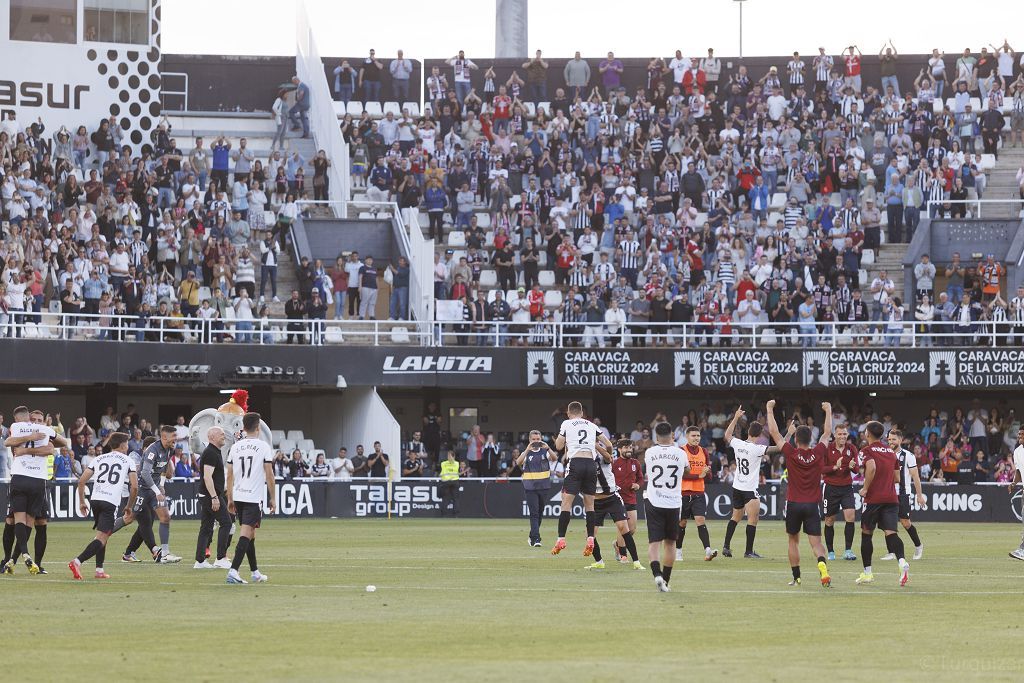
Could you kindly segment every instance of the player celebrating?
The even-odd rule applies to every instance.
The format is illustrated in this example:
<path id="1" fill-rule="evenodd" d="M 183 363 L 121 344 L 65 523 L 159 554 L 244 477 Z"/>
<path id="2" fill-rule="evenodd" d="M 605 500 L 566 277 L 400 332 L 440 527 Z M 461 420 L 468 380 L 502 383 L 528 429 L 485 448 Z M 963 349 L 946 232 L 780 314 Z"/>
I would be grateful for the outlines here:
<path id="1" fill-rule="evenodd" d="M 828 443 L 832 433 L 832 419 L 831 404 L 827 402 L 821 404 L 826 417 L 820 442 L 811 448 L 811 428 L 803 424 L 795 429 L 794 435 L 796 446 L 787 441 L 778 430 L 774 414 L 775 400 L 768 400 L 766 409 L 769 432 L 776 445 L 781 447 L 788 475 L 785 522 L 788 539 L 788 553 L 793 577 L 789 585 L 798 587 L 801 583 L 799 548 L 799 535 L 802 528 L 817 559 L 817 565 L 822 586 L 827 588 L 832 585 L 825 558 L 825 550 L 821 542 L 821 523 L 819 509 L 821 501 L 821 471 Z"/>
<path id="2" fill-rule="evenodd" d="M 610 517 L 615 524 L 619 535 L 622 539 L 633 563 L 633 569 L 642 570 L 643 566 L 639 561 L 633 534 L 629 529 L 626 511 L 612 468 L 612 457 L 603 447 L 598 445 L 599 454 L 595 459 L 597 470 L 597 490 L 594 503 L 595 535 L 593 554 L 595 562 L 585 568 L 590 569 L 604 569 L 605 565 L 602 558 L 599 544 L 596 537 L 596 527 L 603 526 L 605 516 Z"/>
<path id="3" fill-rule="evenodd" d="M 900 523 L 907 532 L 915 546 L 915 551 L 912 559 L 917 560 L 923 558 L 923 546 L 916 528 L 911 521 L 910 481 L 913 481 L 916 494 L 916 501 L 919 506 L 924 506 L 926 499 L 923 492 L 915 454 L 902 447 L 903 433 L 897 429 L 891 429 L 887 437 L 888 444 L 896 455 L 899 468 L 898 498 Z M 892 560 L 897 559 L 893 553 L 887 553 L 880 560 Z"/>
<path id="4" fill-rule="evenodd" d="M 571 517 L 572 503 L 576 495 L 582 494 L 586 516 L 587 538 L 583 556 L 591 556 L 594 545 L 594 498 L 597 488 L 597 444 L 601 445 L 610 453 L 613 447 L 610 441 L 594 423 L 584 418 L 583 404 L 573 401 L 567 407 L 567 419 L 562 423 L 555 444 L 556 450 L 565 450 L 567 457 L 558 527 L 558 538 L 551 552 L 554 556 L 566 547 L 565 536 Z"/>
<path id="5" fill-rule="evenodd" d="M 646 450 L 644 457 L 648 473 L 645 495 L 645 512 L 648 534 L 650 564 L 656 586 L 660 592 L 670 592 L 669 584 L 674 560 L 674 541 L 679 532 L 680 509 L 682 504 L 681 478 L 691 471 L 687 453 L 675 446 L 672 439 L 672 428 L 668 423 L 662 422 L 655 426 L 656 443 Z M 659 562 L 659 548 L 663 551 Z"/>
<path id="6" fill-rule="evenodd" d="M 637 510 L 636 493 L 644 486 L 642 468 L 635 456 L 635 445 L 631 439 L 621 439 L 616 442 L 618 456 L 612 463 L 612 469 L 619 492 L 623 500 L 627 516 L 627 527 L 630 533 L 635 534 L 637 527 Z M 616 545 L 620 561 L 626 562 L 627 552 L 622 535 L 616 539 Z"/>
<path id="7" fill-rule="evenodd" d="M 898 558 L 900 569 L 899 586 L 905 586 L 909 579 L 909 566 L 904 556 L 904 546 L 897 533 L 897 523 L 899 508 L 896 486 L 898 463 L 896 454 L 882 442 L 885 427 L 877 421 L 870 421 L 864 427 L 867 445 L 861 452 L 864 463 L 864 485 L 860 492 L 865 504 L 861 518 L 862 534 L 861 552 L 864 569 L 856 581 L 857 585 L 874 582 L 871 565 L 873 549 L 872 535 L 876 525 L 884 531 L 887 549 Z"/>
<path id="8" fill-rule="evenodd" d="M 704 561 L 711 561 L 718 555 L 718 551 L 711 548 L 709 534 L 706 524 L 706 508 L 705 483 L 711 472 L 707 453 L 700 444 L 700 429 L 695 426 L 689 426 L 685 433 L 686 443 L 685 448 L 691 472 L 684 476 L 681 484 L 682 500 L 679 525 L 680 531 L 675 540 L 676 560 L 682 560 L 681 548 L 688 519 L 693 518 L 697 525 L 698 534 L 705 553 Z"/>
<path id="9" fill-rule="evenodd" d="M 751 422 L 747 428 L 747 439 L 744 441 L 733 437 L 739 420 L 745 415 L 741 405 L 736 411 L 724 434 L 724 439 L 734 451 L 736 462 L 736 472 L 732 489 L 732 514 L 728 524 L 722 554 L 726 557 L 732 557 L 730 546 L 734 532 L 743 515 L 747 515 L 745 558 L 754 559 L 762 558 L 753 549 L 760 509 L 758 489 L 760 483 L 762 461 L 766 455 L 777 453 L 781 450 L 778 446 L 769 446 L 758 444 L 755 440 L 763 433 L 763 426 L 757 421 Z M 787 441 L 792 435 L 792 431 L 796 428 L 792 426 L 786 436 Z"/>
<path id="10" fill-rule="evenodd" d="M 113 532 L 116 511 L 121 500 L 123 482 L 129 482 L 129 500 L 124 513 L 125 520 L 131 522 L 132 510 L 138 490 L 138 482 L 135 463 L 128 453 L 128 434 L 114 432 L 108 441 L 109 452 L 97 457 L 84 471 L 78 482 L 77 488 L 80 512 L 84 515 L 89 514 L 89 506 L 85 500 L 85 484 L 97 473 L 90 498 L 96 533 L 95 537 L 80 554 L 67 564 L 75 580 L 82 580 L 81 564 L 94 556 L 96 560 L 95 579 L 107 579 L 111 577 L 104 571 L 105 550 L 108 539 Z"/>
<path id="11" fill-rule="evenodd" d="M 264 494 L 268 500 L 268 515 L 276 511 L 276 497 L 272 464 L 274 455 L 270 446 L 260 438 L 260 424 L 261 416 L 257 413 L 246 413 L 243 417 L 244 438 L 232 445 L 227 458 L 227 480 L 226 489 L 229 512 L 236 515 L 241 527 L 234 557 L 226 579 L 228 584 L 246 584 L 237 571 L 243 559 L 247 557 L 251 573 L 251 582 L 258 583 L 267 582 L 269 578 L 258 570 L 255 543 L 255 531 L 260 527 Z"/>
<path id="12" fill-rule="evenodd" d="M 849 431 L 846 425 L 840 425 L 835 428 L 835 439 L 826 452 L 823 471 L 824 487 L 824 533 L 829 561 L 835 560 L 834 543 L 834 526 L 836 513 L 841 509 L 845 520 L 844 538 L 845 542 L 844 560 L 856 560 L 852 547 L 855 534 L 855 498 L 851 474 L 859 470 L 858 450 L 849 440 Z"/>
<path id="13" fill-rule="evenodd" d="M 31 415 L 28 407 L 18 406 L 14 412 L 15 422 L 10 426 L 10 435 L 3 444 L 12 448 L 13 461 L 9 486 L 9 514 L 14 524 L 14 553 L 3 565 L 4 573 L 13 573 L 13 563 L 16 558 L 22 560 L 32 575 L 39 574 L 40 568 L 28 552 L 28 540 L 31 533 L 30 522 L 44 515 L 48 504 L 46 485 L 49 478 L 49 468 L 48 459 L 53 455 L 53 443 L 67 444 L 49 426 L 31 422 Z"/>

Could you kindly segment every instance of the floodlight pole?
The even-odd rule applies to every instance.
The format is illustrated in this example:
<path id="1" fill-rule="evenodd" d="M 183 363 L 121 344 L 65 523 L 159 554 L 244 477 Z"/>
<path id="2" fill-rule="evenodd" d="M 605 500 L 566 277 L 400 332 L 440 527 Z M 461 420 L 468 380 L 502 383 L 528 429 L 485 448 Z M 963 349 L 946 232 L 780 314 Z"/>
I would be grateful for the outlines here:
<path id="1" fill-rule="evenodd" d="M 748 0 L 732 0 L 739 4 L 739 59 L 743 59 L 743 4 Z"/>

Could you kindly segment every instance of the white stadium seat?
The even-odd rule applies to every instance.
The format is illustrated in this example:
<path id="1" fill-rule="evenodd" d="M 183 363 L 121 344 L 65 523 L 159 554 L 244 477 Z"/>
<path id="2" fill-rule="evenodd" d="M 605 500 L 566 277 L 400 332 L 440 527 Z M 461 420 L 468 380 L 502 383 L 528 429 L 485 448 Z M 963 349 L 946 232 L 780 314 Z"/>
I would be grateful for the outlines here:
<path id="1" fill-rule="evenodd" d="M 297 442 L 302 440 L 305 438 L 302 430 L 288 430 L 286 433 L 286 439 L 290 441 Z"/>
<path id="2" fill-rule="evenodd" d="M 395 327 L 391 329 L 391 341 L 395 344 L 406 344 L 410 343 L 410 335 L 407 327 Z"/>
<path id="3" fill-rule="evenodd" d="M 563 298 L 561 290 L 549 290 L 544 293 L 544 306 L 547 308 L 559 308 L 562 306 Z"/>
<path id="4" fill-rule="evenodd" d="M 383 111 L 380 102 L 367 102 L 365 105 L 365 111 L 373 117 L 379 117 L 383 115 Z"/>
<path id="5" fill-rule="evenodd" d="M 497 284 L 497 278 L 496 271 L 488 269 L 489 270 L 481 270 L 479 284 L 483 288 L 494 288 Z"/>
<path id="6" fill-rule="evenodd" d="M 388 101 L 383 104 L 383 108 L 382 110 L 384 114 L 391 112 L 397 117 L 401 114 L 401 109 L 399 103 L 394 101 Z"/>
<path id="7" fill-rule="evenodd" d="M 347 113 L 355 117 L 357 117 L 361 115 L 363 111 L 362 103 L 353 100 L 348 102 L 347 109 Z"/>
<path id="8" fill-rule="evenodd" d="M 865 266 L 874 264 L 875 260 L 875 253 L 873 249 L 864 249 L 862 252 L 861 264 Z"/>
<path id="9" fill-rule="evenodd" d="M 287 456 L 291 457 L 290 456 L 292 452 L 296 447 L 296 442 L 292 440 L 288 439 L 284 439 L 279 443 L 278 449 Z"/>
<path id="10" fill-rule="evenodd" d="M 538 283 L 543 287 L 552 287 L 555 283 L 555 276 L 553 270 L 540 270 L 538 273 Z"/>
<path id="11" fill-rule="evenodd" d="M 409 113 L 412 117 L 418 118 L 420 113 L 419 110 L 419 104 L 416 102 L 405 102 L 402 106 L 403 109 L 408 109 Z"/>
<path id="12" fill-rule="evenodd" d="M 477 213 L 477 226 L 485 230 L 491 226 L 491 216 L 487 213 Z"/>
<path id="13" fill-rule="evenodd" d="M 272 442 L 272 446 L 277 447 L 285 438 L 285 432 L 282 430 L 271 430 Z"/>
<path id="14" fill-rule="evenodd" d="M 447 243 L 449 247 L 456 248 L 462 248 L 466 246 L 466 239 L 465 232 L 461 231 L 453 231 L 448 234 Z"/>

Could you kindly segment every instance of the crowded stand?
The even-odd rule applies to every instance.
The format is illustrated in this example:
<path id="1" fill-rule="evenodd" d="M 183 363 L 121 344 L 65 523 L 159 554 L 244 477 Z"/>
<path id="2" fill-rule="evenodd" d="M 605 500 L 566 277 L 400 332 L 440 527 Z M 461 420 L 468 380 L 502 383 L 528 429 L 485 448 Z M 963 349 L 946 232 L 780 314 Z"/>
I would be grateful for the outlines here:
<path id="1" fill-rule="evenodd" d="M 900 82 L 893 64 L 903 59 L 889 43 L 882 50 L 879 84 L 861 80 L 859 50 L 855 45 L 836 58 L 823 50 L 753 74 L 742 64 L 727 73 L 712 49 L 704 57 L 651 58 L 645 83 L 631 92 L 623 85 L 623 63 L 610 52 L 598 61 L 575 56 L 557 76 L 562 83 L 547 98 L 550 66 L 541 53 L 508 71 L 470 59 L 462 51 L 425 78 L 424 111 L 408 100 L 411 62 L 369 57 L 328 66 L 348 147 L 355 202 L 394 202 L 418 215 L 426 236 L 435 239 L 434 296 L 457 311 L 447 339 L 455 343 L 550 345 L 555 321 L 567 346 L 751 345 L 763 333 L 782 344 L 990 344 L 1024 334 L 1024 292 L 1006 291 L 1006 268 L 991 255 L 914 267 L 913 301 L 874 263 L 884 245 L 910 243 L 922 216 L 962 218 L 974 210 L 968 200 L 984 198 L 988 177 L 1003 146 L 1024 142 L 1024 80 L 1010 44 L 952 58 L 936 51 L 911 83 Z M 318 335 L 286 334 L 269 319 L 286 317 L 288 333 L 305 329 L 301 321 L 376 318 L 377 289 L 387 288 L 389 319 L 408 319 L 410 263 L 373 263 L 372 256 L 340 253 L 334 264 L 306 260 L 291 266 L 288 230 L 306 201 L 331 198 L 326 175 L 332 160 L 288 150 L 289 136 L 309 137 L 309 87 L 293 78 L 294 95 L 282 90 L 272 108 L 277 130 L 268 159 L 256 158 L 244 139 L 196 138 L 179 145 L 165 116 L 145 145 L 128 145 L 115 117 L 72 130 L 16 119 L 12 112 L 0 123 L 0 200 L 3 220 L 0 330 L 6 335 L 113 338 L 121 340 L 300 342 L 318 339 Z M 277 292 L 277 269 L 282 260 L 295 269 L 298 286 L 292 292 Z M 381 75 L 387 70 L 395 101 L 382 102 Z"/>
<path id="2" fill-rule="evenodd" d="M 540 53 L 505 73 L 460 54 L 429 70 L 422 116 L 413 103 L 381 102 L 380 74 L 405 72 L 402 58 L 386 63 L 371 54 L 362 65 L 344 60 L 334 71 L 345 139 L 351 147 L 354 197 L 417 210 L 426 235 L 436 240 L 435 296 L 462 303 L 462 324 L 451 325 L 456 343 L 502 343 L 547 345 L 544 322 L 562 321 L 567 346 L 751 344 L 756 324 L 790 344 L 869 343 L 899 345 L 904 331 L 920 330 L 922 344 L 989 344 L 992 326 L 1024 320 L 1024 297 L 1000 289 L 1006 270 L 992 258 L 915 267 L 914 300 L 908 300 L 884 271 L 868 274 L 883 244 L 909 244 L 923 215 L 959 219 L 977 213 L 966 200 L 981 199 L 1002 144 L 1020 144 L 1024 127 L 1024 83 L 1010 44 L 948 58 L 936 50 L 911 83 L 900 83 L 894 65 L 901 57 L 890 42 L 880 50 L 881 82 L 863 82 L 856 45 L 835 58 L 822 49 L 812 59 L 798 55 L 759 74 L 742 65 L 727 77 L 712 49 L 703 58 L 650 59 L 645 84 L 630 91 L 622 84 L 623 64 L 611 53 L 601 60 L 569 59 L 549 101 L 549 65 Z"/>

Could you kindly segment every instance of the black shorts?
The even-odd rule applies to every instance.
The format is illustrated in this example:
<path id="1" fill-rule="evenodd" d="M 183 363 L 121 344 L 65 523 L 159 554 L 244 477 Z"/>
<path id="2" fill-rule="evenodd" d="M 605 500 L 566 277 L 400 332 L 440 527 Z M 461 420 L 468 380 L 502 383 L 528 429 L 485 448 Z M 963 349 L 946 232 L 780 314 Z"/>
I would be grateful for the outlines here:
<path id="1" fill-rule="evenodd" d="M 707 503 L 705 494 L 701 493 L 694 495 L 683 495 L 680 516 L 681 520 L 694 518 L 698 516 L 706 517 Z"/>
<path id="2" fill-rule="evenodd" d="M 152 509 L 156 507 L 157 501 L 156 494 L 150 490 L 144 489 L 140 487 L 133 510 L 134 513 L 139 513 L 143 508 Z"/>
<path id="3" fill-rule="evenodd" d="M 759 500 L 759 494 L 755 491 L 743 491 L 732 488 L 732 508 L 735 510 L 743 509 L 750 500 Z"/>
<path id="4" fill-rule="evenodd" d="M 93 529 L 103 533 L 111 534 L 114 529 L 114 523 L 117 516 L 117 506 L 116 506 L 104 500 L 91 501 L 92 513 L 94 520 Z"/>
<path id="5" fill-rule="evenodd" d="M 594 459 L 586 456 L 576 456 L 568 459 L 563 486 L 563 492 L 572 495 L 595 495 L 597 488 L 597 466 Z"/>
<path id="6" fill-rule="evenodd" d="M 624 503 L 625 510 L 628 512 L 633 512 L 637 511 L 638 507 L 636 503 Z"/>
<path id="7" fill-rule="evenodd" d="M 833 517 L 837 515 L 840 510 L 849 510 L 856 509 L 854 489 L 852 485 L 840 486 L 825 484 L 823 496 L 824 517 Z"/>
<path id="8" fill-rule="evenodd" d="M 821 536 L 821 522 L 818 503 L 788 502 L 786 506 L 785 524 L 787 534 L 799 534 L 802 528 L 804 533 L 810 536 Z"/>
<path id="9" fill-rule="evenodd" d="M 678 527 L 681 511 L 677 508 L 660 508 L 652 505 L 649 501 L 645 500 L 645 511 L 648 539 L 648 543 L 655 543 L 667 540 L 674 541 L 678 535 Z"/>
<path id="10" fill-rule="evenodd" d="M 869 531 L 873 531 L 876 527 L 880 528 L 884 531 L 896 531 L 898 526 L 899 512 L 899 503 L 877 503 L 875 504 L 866 504 L 863 511 L 861 520 L 862 528 Z"/>
<path id="11" fill-rule="evenodd" d="M 911 519 L 911 513 L 912 503 L 910 494 L 902 495 L 899 496 L 898 511 L 898 519 Z"/>
<path id="12" fill-rule="evenodd" d="M 626 510 L 621 498 L 618 494 L 614 494 L 605 498 L 595 500 L 595 526 L 603 526 L 606 515 L 615 523 L 626 520 Z"/>
<path id="13" fill-rule="evenodd" d="M 235 506 L 237 519 L 240 525 L 247 525 L 256 528 L 260 527 L 262 516 L 262 507 L 261 503 L 243 502 L 236 501 Z"/>
<path id="14" fill-rule="evenodd" d="M 13 475 L 10 481 L 9 490 L 9 505 L 11 513 L 25 513 L 34 518 L 41 516 L 44 509 L 48 509 L 48 501 L 46 493 L 46 480 L 20 475 Z"/>

